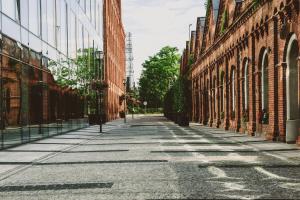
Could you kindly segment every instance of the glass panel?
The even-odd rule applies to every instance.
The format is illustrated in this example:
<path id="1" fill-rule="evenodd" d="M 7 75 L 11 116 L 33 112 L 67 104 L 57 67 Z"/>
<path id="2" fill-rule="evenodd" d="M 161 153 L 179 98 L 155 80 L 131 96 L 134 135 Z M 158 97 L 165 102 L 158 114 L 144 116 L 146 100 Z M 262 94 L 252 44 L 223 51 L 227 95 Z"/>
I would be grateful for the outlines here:
<path id="1" fill-rule="evenodd" d="M 3 53 L 16 57 L 17 59 L 8 57 L 2 55 L 1 76 L 1 104 L 0 102 L 1 110 L 1 118 L 0 127 L 2 131 L 3 135 L 2 136 L 5 141 L 3 142 L 4 147 L 12 145 L 21 144 L 23 137 L 22 127 L 21 108 L 22 82 L 22 64 L 17 60 L 21 58 L 21 48 L 17 45 L 16 41 L 3 37 Z"/>
<path id="2" fill-rule="evenodd" d="M 15 19 L 16 15 L 16 0 L 2 0 L 2 9 L 3 13 L 4 13 L 10 17 L 14 19 Z"/>
<path id="3" fill-rule="evenodd" d="M 29 41 L 30 47 L 36 51 L 41 51 L 41 41 L 37 36 L 32 34 L 33 33 L 29 33 Z"/>
<path id="4" fill-rule="evenodd" d="M 95 4 L 95 0 L 91 0 L 91 21 L 94 28 L 95 26 L 95 10 L 96 8 Z"/>
<path id="5" fill-rule="evenodd" d="M 60 0 L 56 0 L 56 4 L 55 2 L 56 7 L 55 11 L 56 13 L 55 18 L 56 16 L 56 25 L 55 29 L 56 35 L 56 46 L 58 50 L 61 50 L 61 9 Z"/>
<path id="6" fill-rule="evenodd" d="M 41 12 L 42 28 L 42 39 L 47 42 L 48 42 L 48 31 L 47 16 L 47 11 L 48 13 L 47 6 L 47 0 L 42 0 L 41 3 Z"/>
<path id="7" fill-rule="evenodd" d="M 22 26 L 26 27 L 27 29 L 29 25 L 29 21 L 28 17 L 29 17 L 28 11 L 29 7 L 28 9 L 28 2 L 29 4 L 28 0 L 20 0 L 20 4 L 21 18 L 21 22 Z"/>
<path id="8" fill-rule="evenodd" d="M 90 20 L 91 18 L 91 0 L 86 0 L 86 15 L 87 15 Z"/>
<path id="9" fill-rule="evenodd" d="M 14 21 L 10 18 L 7 18 L 9 17 L 3 15 L 2 18 L 2 27 L 3 33 L 4 33 L 17 40 L 18 41 L 20 41 L 20 28 L 19 24 Z"/>
<path id="10" fill-rule="evenodd" d="M 83 50 L 83 27 L 81 22 L 79 21 L 78 20 L 77 33 L 77 54 L 80 55 L 81 55 L 81 54 Z"/>
<path id="11" fill-rule="evenodd" d="M 81 8 L 85 11 L 85 0 L 80 0 L 80 4 Z"/>
<path id="12" fill-rule="evenodd" d="M 75 15 L 72 11 L 70 12 L 69 13 L 69 19 L 70 19 L 68 24 L 69 26 L 68 36 L 69 52 L 69 56 L 74 59 L 75 57 L 76 59 L 76 20 Z"/>
<path id="13" fill-rule="evenodd" d="M 60 10 L 61 8 L 61 24 L 60 28 L 61 32 L 61 50 L 66 56 L 67 54 L 67 26 L 66 28 L 67 22 L 67 8 L 66 4 L 64 0 L 60 1 L 61 3 Z"/>
<path id="14" fill-rule="evenodd" d="M 40 10 L 39 1 L 37 0 L 29 0 L 29 6 L 30 4 L 29 11 L 29 30 L 33 32 L 34 34 L 39 35 L 40 35 Z"/>
<path id="15" fill-rule="evenodd" d="M 50 45 L 54 46 L 55 44 L 55 8 L 55 0 L 47 0 L 47 11 L 48 31 L 48 41 Z"/>

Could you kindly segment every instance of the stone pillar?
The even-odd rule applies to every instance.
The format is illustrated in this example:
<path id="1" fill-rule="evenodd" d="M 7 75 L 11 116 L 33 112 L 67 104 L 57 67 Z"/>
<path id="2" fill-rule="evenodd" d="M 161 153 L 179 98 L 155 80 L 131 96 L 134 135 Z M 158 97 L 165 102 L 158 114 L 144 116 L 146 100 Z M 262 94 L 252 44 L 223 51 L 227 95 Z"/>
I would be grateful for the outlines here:
<path id="1" fill-rule="evenodd" d="M 269 111 L 268 109 L 269 117 L 269 129 L 267 134 L 267 138 L 269 139 L 273 139 L 276 137 L 278 130 L 278 123 L 277 119 L 278 111 L 278 101 L 277 103 L 278 97 L 278 91 L 277 80 L 278 82 L 277 73 L 277 69 L 275 65 L 277 64 L 278 60 L 277 61 L 278 55 L 278 39 L 277 22 L 277 18 L 273 16 L 273 20 L 269 22 L 269 32 L 271 37 L 268 37 L 268 44 L 272 44 L 273 42 L 273 49 L 269 55 L 268 76 L 269 86 L 268 91 L 269 95 L 268 103 L 269 101 Z"/>
<path id="2" fill-rule="evenodd" d="M 212 127 L 213 123 L 213 96 L 212 81 L 212 72 L 210 69 L 209 74 L 209 83 L 208 87 L 209 95 L 208 93 L 209 97 L 209 103 L 208 101 L 209 105 L 209 126 Z"/>
<path id="3" fill-rule="evenodd" d="M 235 79 L 235 88 L 236 92 L 235 93 L 236 97 L 235 112 L 235 121 L 236 125 L 235 129 L 238 133 L 239 132 L 241 125 L 240 126 L 241 121 L 240 108 L 240 98 L 241 90 L 239 89 L 240 85 L 240 74 L 241 64 L 240 59 L 241 59 L 240 55 L 240 51 L 238 49 L 237 54 L 237 63 Z"/>
<path id="4" fill-rule="evenodd" d="M 198 117 L 197 122 L 201 122 L 201 109 L 202 111 L 201 104 L 202 104 L 201 95 L 200 90 L 201 92 L 201 78 L 199 75 L 198 82 L 198 86 L 197 97 L 199 101 L 198 112 Z"/>
<path id="5" fill-rule="evenodd" d="M 225 80 L 225 86 L 224 84 L 225 90 L 225 100 L 224 98 L 225 104 L 225 112 L 224 125 L 224 129 L 227 130 L 229 129 L 229 121 L 230 109 L 229 107 L 230 95 L 229 91 L 230 83 L 229 79 L 230 75 L 229 77 L 228 61 L 226 61 L 225 78 L 224 76 Z"/>
<path id="6" fill-rule="evenodd" d="M 216 91 L 216 98 L 215 98 L 217 102 L 216 111 L 217 114 L 216 115 L 217 120 L 216 125 L 219 129 L 220 123 L 221 125 L 220 114 L 220 77 L 219 66 L 217 66 L 217 70 L 216 83 L 215 89 L 216 89 L 215 93 Z"/>
<path id="7" fill-rule="evenodd" d="M 256 102 L 255 83 L 255 64 L 256 66 L 255 59 L 255 37 L 254 33 L 252 33 L 250 39 L 251 40 L 249 43 L 249 48 L 251 51 L 251 58 L 249 64 L 249 104 L 248 102 L 249 110 L 249 128 L 248 126 L 249 135 L 254 135 L 256 130 L 256 107 L 255 100 Z"/>
<path id="8" fill-rule="evenodd" d="M 192 121 L 195 121 L 195 82 L 193 78 L 192 81 Z"/>
<path id="9" fill-rule="evenodd" d="M 256 132 L 261 132 L 262 130 L 262 124 L 260 120 L 260 114 L 262 110 L 261 105 L 262 98 L 262 94 L 261 90 L 262 90 L 261 86 L 262 86 L 261 80 L 261 76 L 262 74 L 260 70 L 258 70 L 256 71 L 255 72 L 255 94 L 257 98 L 255 100 L 255 105 L 256 125 Z M 257 69 L 257 67 L 255 68 Z"/>

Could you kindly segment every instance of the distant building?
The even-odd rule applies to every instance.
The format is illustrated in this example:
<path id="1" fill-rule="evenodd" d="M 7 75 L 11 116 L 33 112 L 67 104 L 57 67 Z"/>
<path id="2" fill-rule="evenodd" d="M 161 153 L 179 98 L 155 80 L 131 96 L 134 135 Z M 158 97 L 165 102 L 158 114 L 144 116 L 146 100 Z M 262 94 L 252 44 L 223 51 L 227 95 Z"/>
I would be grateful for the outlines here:
<path id="1" fill-rule="evenodd" d="M 298 0 L 284 1 L 274 1 L 262 0 L 258 1 L 246 0 L 242 1 L 222 0 L 209 0 L 207 4 L 207 11 L 206 18 L 198 18 L 196 39 L 188 44 L 196 48 L 191 48 L 187 45 L 182 58 L 181 73 L 190 77 L 191 83 L 192 104 L 191 115 L 193 121 L 212 126 L 246 133 L 252 135 L 261 135 L 271 140 L 277 140 L 289 142 L 295 142 L 300 134 L 300 82 L 299 45 L 300 35 L 299 26 L 300 20 Z M 195 58 L 194 62 L 189 62 L 192 56 Z"/>
<path id="2" fill-rule="evenodd" d="M 106 111 L 107 119 L 111 120 L 115 119 L 119 117 L 119 112 L 124 109 L 119 102 L 120 97 L 124 94 L 124 88 L 123 81 L 126 76 L 126 72 L 125 41 L 125 37 L 126 37 L 122 21 L 122 13 L 121 0 L 104 0 L 104 34 L 105 72 L 105 78 L 109 84 L 108 92 L 106 96 Z"/>

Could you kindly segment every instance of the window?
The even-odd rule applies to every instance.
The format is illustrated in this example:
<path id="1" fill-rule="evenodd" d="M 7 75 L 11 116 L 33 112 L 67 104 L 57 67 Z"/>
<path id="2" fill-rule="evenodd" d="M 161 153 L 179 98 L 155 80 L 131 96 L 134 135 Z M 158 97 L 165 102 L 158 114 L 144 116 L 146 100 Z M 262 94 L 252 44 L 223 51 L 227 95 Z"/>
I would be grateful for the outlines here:
<path id="1" fill-rule="evenodd" d="M 47 0 L 47 15 L 48 31 L 48 43 L 52 45 L 53 47 L 55 44 L 55 13 L 55 1 L 53 0 Z"/>
<path id="2" fill-rule="evenodd" d="M 67 39 L 67 6 L 64 0 L 61 0 L 60 3 L 60 9 L 61 16 L 60 21 L 61 21 L 60 25 L 61 41 L 61 50 L 66 56 L 67 54 L 67 50 L 68 46 Z"/>
<path id="3" fill-rule="evenodd" d="M 20 17 L 21 19 L 21 23 L 24 27 L 28 28 L 29 23 L 28 14 L 29 16 L 28 10 L 29 8 L 28 4 L 28 0 L 21 0 L 20 2 L 20 6 L 21 10 L 20 13 L 21 17 Z"/>
<path id="4" fill-rule="evenodd" d="M 20 0 L 16 0 L 16 16 L 15 16 L 18 21 L 20 22 L 20 18 L 21 14 L 20 11 L 21 13 L 20 9 L 21 11 L 20 4 Z"/>
<path id="5" fill-rule="evenodd" d="M 214 77 L 213 82 L 213 100 L 214 104 L 213 105 L 213 117 L 216 118 L 216 108 L 218 107 L 216 94 L 217 92 L 216 81 L 217 83 L 216 78 L 217 77 Z"/>
<path id="6" fill-rule="evenodd" d="M 37 35 L 40 35 L 40 8 L 39 1 L 37 0 L 29 0 L 29 30 L 33 33 Z"/>
<path id="7" fill-rule="evenodd" d="M 232 99 L 232 118 L 235 118 L 234 114 L 235 110 L 236 102 L 235 85 L 235 72 L 236 71 L 232 70 L 231 83 L 232 89 L 231 87 Z"/>
<path id="8" fill-rule="evenodd" d="M 77 33 L 77 53 L 80 54 L 83 50 L 84 46 L 83 41 L 83 31 L 84 31 L 82 23 L 79 21 L 78 20 Z"/>
<path id="9" fill-rule="evenodd" d="M 262 110 L 268 111 L 268 60 L 267 49 L 264 53 L 262 60 L 262 92 Z"/>
<path id="10" fill-rule="evenodd" d="M 95 8 L 96 10 L 95 0 L 91 0 L 91 21 L 94 28 L 95 26 L 95 11 L 96 13 Z"/>
<path id="11" fill-rule="evenodd" d="M 69 46 L 68 46 L 70 51 L 69 52 L 69 56 L 72 58 L 76 58 L 76 21 L 75 14 L 71 11 L 69 12 L 68 29 L 68 42 Z"/>
<path id="12" fill-rule="evenodd" d="M 224 76 L 224 72 L 221 73 L 221 78 L 220 83 L 221 81 L 220 94 L 220 108 L 221 112 L 224 112 L 224 106 L 225 108 L 224 103 L 224 93 L 225 95 L 224 91 L 225 85 Z"/>
<path id="13" fill-rule="evenodd" d="M 91 18 L 91 0 L 86 0 L 86 15 L 87 15 L 90 20 Z"/>
<path id="14" fill-rule="evenodd" d="M 4 13 L 8 16 L 14 19 L 15 19 L 16 15 L 16 1 L 14 0 L 2 0 L 2 9 L 3 13 Z"/>
<path id="15" fill-rule="evenodd" d="M 41 31 L 42 39 L 47 42 L 48 42 L 48 32 L 47 17 L 47 0 L 42 0 L 41 3 L 41 14 L 42 26 Z"/>
<path id="16" fill-rule="evenodd" d="M 244 98 L 244 111 L 248 110 L 249 93 L 249 79 L 248 75 L 249 77 L 248 60 L 247 58 L 244 62 L 244 79 L 243 84 L 244 96 L 243 94 Z"/>
<path id="17" fill-rule="evenodd" d="M 85 0 L 80 0 L 80 4 L 81 8 L 85 11 Z"/>

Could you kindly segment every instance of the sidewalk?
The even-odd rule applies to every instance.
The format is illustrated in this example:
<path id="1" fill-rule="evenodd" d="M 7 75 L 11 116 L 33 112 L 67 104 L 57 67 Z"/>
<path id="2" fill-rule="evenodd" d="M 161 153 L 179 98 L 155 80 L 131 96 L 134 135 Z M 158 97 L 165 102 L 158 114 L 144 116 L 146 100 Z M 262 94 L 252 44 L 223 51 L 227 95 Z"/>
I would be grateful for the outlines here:
<path id="1" fill-rule="evenodd" d="M 221 138 L 229 138 L 234 141 L 238 142 L 242 144 L 246 144 L 250 146 L 258 151 L 273 152 L 271 153 L 276 154 L 282 158 L 285 159 L 293 161 L 300 161 L 300 149 L 299 145 L 295 144 L 289 144 L 281 142 L 270 141 L 265 139 L 265 138 L 258 136 L 250 136 L 246 134 L 234 132 L 232 131 L 226 131 L 218 128 L 214 128 L 202 125 L 198 123 L 190 123 L 190 127 L 194 129 L 198 129 L 200 128 Z"/>

